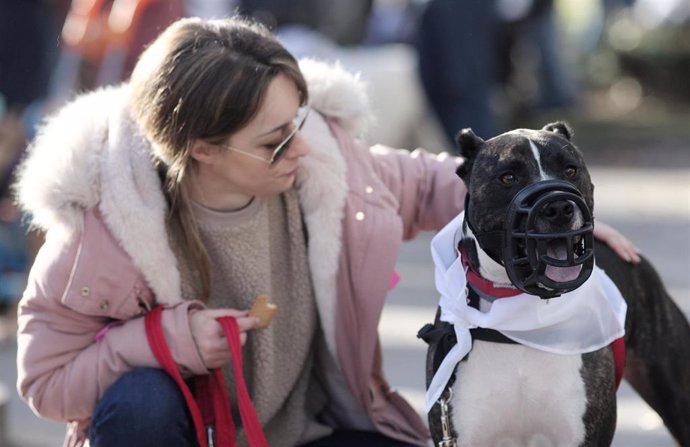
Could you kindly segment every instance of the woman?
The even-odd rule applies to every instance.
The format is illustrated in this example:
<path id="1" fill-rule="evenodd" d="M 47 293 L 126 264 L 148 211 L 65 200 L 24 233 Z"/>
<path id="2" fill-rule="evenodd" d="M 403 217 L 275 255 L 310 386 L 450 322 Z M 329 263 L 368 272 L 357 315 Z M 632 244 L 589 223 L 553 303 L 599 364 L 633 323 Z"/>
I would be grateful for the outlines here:
<path id="1" fill-rule="evenodd" d="M 164 305 L 163 328 L 174 358 L 184 375 L 200 375 L 231 361 L 216 317 L 227 315 L 236 317 L 244 339 L 245 377 L 269 445 L 424 445 L 429 435 L 413 409 L 387 385 L 382 373 L 377 326 L 401 241 L 421 230 L 439 229 L 461 210 L 465 188 L 453 174 L 458 161 L 450 157 L 369 147 L 351 137 L 365 123 L 366 98 L 355 78 L 339 69 L 306 61 L 301 67 L 264 28 L 237 18 L 217 21 L 183 19 L 170 26 L 143 54 L 128 85 L 87 94 L 66 107 L 45 126 L 22 169 L 18 190 L 22 206 L 33 215 L 33 223 L 49 231 L 35 264 L 19 312 L 18 389 L 37 414 L 72 422 L 71 443 L 76 446 L 88 436 L 92 446 L 123 445 L 195 445 L 193 429 L 177 387 L 160 369 L 147 343 L 142 315 L 156 304 Z M 245 311 L 260 292 L 269 294 L 280 310 L 268 329 L 255 329 L 258 322 Z"/>

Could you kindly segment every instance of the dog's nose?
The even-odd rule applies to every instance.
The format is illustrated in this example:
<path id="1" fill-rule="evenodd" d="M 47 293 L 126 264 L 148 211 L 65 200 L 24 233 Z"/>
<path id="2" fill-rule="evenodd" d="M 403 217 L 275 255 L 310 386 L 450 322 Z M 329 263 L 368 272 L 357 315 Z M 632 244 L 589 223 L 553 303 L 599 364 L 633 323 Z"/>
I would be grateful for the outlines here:
<path id="1" fill-rule="evenodd" d="M 544 217 L 550 222 L 557 225 L 571 222 L 574 215 L 574 205 L 569 201 L 560 200 L 562 201 L 555 201 L 548 204 L 545 208 L 543 212 Z"/>

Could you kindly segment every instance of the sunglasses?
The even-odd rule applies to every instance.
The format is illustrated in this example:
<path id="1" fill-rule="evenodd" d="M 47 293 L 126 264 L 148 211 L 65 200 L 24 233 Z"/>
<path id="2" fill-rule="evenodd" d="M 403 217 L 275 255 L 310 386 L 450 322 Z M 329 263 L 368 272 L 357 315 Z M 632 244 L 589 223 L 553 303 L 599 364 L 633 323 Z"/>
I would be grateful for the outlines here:
<path id="1" fill-rule="evenodd" d="M 294 127 L 287 137 L 275 147 L 270 158 L 265 158 L 250 152 L 227 145 L 223 146 L 228 150 L 240 153 L 273 166 L 280 161 L 290 147 L 293 140 L 298 131 L 302 130 L 310 111 L 310 107 L 306 106 L 299 109 L 293 122 Z"/>

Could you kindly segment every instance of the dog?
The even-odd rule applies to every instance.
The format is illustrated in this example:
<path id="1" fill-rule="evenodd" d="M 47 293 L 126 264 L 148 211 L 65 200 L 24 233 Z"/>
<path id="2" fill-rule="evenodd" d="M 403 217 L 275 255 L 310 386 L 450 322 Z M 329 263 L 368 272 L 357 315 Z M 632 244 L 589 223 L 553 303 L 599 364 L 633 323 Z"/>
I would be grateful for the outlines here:
<path id="1" fill-rule="evenodd" d="M 539 130 L 517 129 L 485 141 L 466 128 L 455 137 L 463 162 L 456 172 L 468 188 L 464 218 L 452 243 L 465 260 L 458 274 L 467 274 L 467 305 L 483 314 L 496 307 L 496 300 L 511 300 L 491 296 L 492 287 L 531 295 L 541 309 L 549 309 L 550 303 L 575 303 L 579 293 L 597 280 L 600 267 L 617 287 L 625 302 L 617 315 L 625 315 L 623 343 L 610 343 L 577 353 L 556 353 L 519 342 L 502 332 L 478 327 L 471 330 L 471 350 L 453 367 L 451 379 L 443 384 L 441 398 L 428 404 L 429 424 L 435 446 L 610 446 L 616 426 L 616 375 L 617 371 L 659 415 L 678 444 L 690 447 L 690 351 L 690 325 L 666 290 L 653 266 L 644 258 L 637 266 L 624 262 L 609 247 L 592 239 L 593 186 L 582 155 L 572 141 L 573 132 L 565 122 L 554 122 Z M 429 343 L 427 358 L 427 388 L 431 387 L 445 357 L 457 343 L 457 328 L 442 320 L 440 308 L 433 325 L 422 328 L 419 336 Z M 577 335 L 577 326 L 591 323 L 589 317 L 576 322 L 563 320 Z M 539 234 L 532 239 L 524 235 Z"/>

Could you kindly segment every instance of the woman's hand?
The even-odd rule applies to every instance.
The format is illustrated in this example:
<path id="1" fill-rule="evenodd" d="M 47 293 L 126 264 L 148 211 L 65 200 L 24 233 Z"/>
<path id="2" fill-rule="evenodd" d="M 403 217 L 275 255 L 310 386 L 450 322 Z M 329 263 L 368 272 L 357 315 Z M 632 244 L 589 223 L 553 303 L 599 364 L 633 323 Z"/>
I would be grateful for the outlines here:
<path id="1" fill-rule="evenodd" d="M 638 264 L 640 261 L 640 250 L 628 239 L 614 228 L 600 221 L 595 221 L 593 231 L 594 237 L 607 244 L 619 257 L 628 262 L 634 264 Z"/>
<path id="2" fill-rule="evenodd" d="M 193 311 L 190 315 L 190 329 L 197 348 L 207 369 L 213 369 L 221 367 L 227 364 L 231 361 L 231 356 L 225 334 L 223 329 L 216 319 L 220 317 L 229 316 L 235 317 L 239 327 L 240 333 L 241 343 L 244 344 L 247 337 L 246 332 L 257 327 L 258 323 L 258 318 L 248 316 L 248 312 L 234 309 L 206 309 Z"/>

